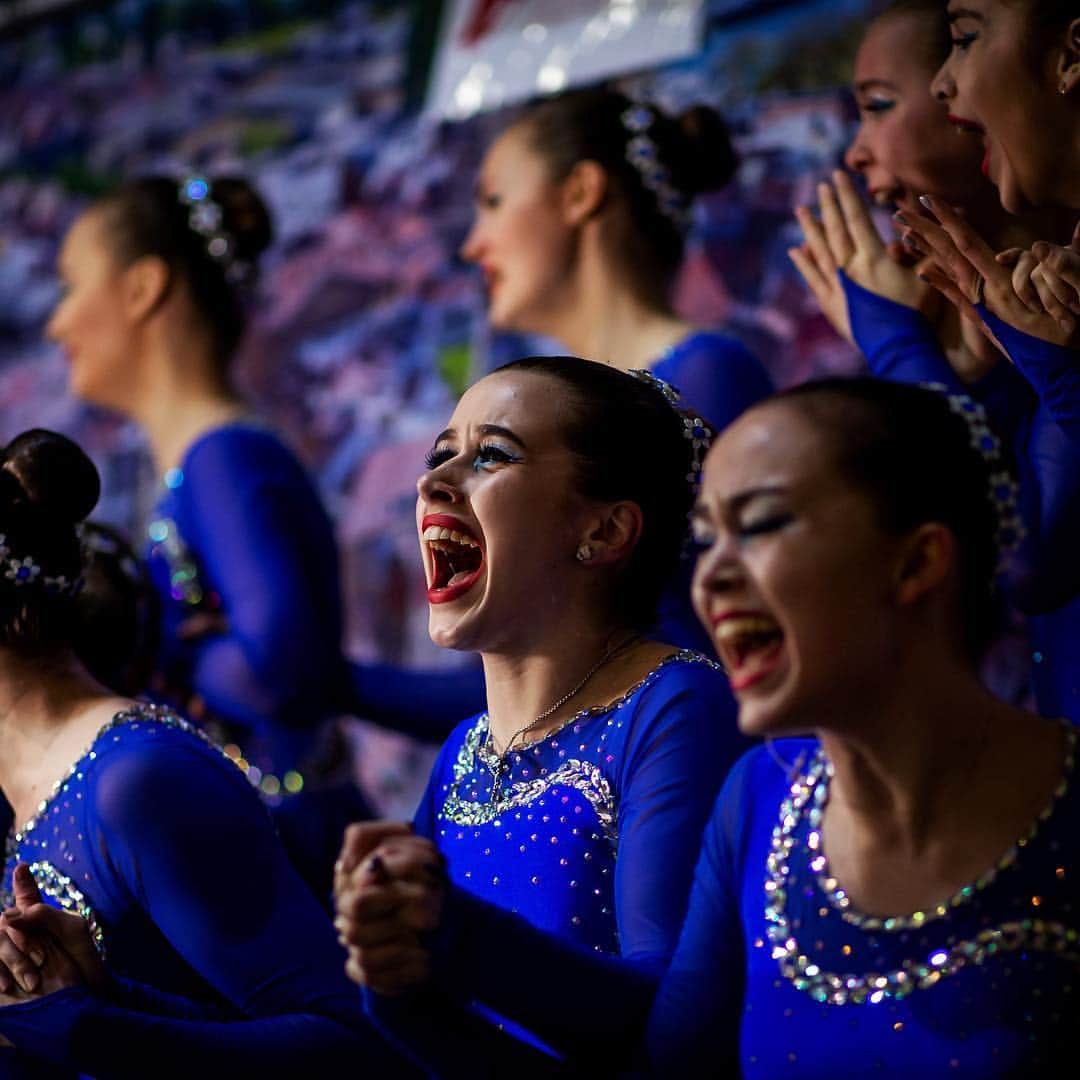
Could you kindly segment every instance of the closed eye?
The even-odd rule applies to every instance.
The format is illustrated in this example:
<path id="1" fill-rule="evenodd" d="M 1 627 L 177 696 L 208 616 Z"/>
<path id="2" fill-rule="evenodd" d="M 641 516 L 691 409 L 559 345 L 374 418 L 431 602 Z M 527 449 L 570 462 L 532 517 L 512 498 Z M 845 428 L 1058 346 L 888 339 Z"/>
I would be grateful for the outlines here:
<path id="1" fill-rule="evenodd" d="M 739 525 L 738 531 L 739 537 L 752 537 L 766 534 L 777 531 L 793 521 L 793 515 L 785 513 L 766 516 L 760 519 L 747 521 Z"/>

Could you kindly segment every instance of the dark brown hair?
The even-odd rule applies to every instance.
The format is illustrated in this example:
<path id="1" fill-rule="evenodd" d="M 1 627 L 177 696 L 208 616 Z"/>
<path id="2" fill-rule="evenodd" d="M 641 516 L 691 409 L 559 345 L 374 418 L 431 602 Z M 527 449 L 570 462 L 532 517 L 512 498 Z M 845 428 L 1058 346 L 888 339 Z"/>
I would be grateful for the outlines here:
<path id="1" fill-rule="evenodd" d="M 671 282 L 683 258 L 684 240 L 679 226 L 661 210 L 655 193 L 646 187 L 637 168 L 626 157 L 631 134 L 621 117 L 634 104 L 626 95 L 607 88 L 593 88 L 564 94 L 534 106 L 517 122 L 527 130 L 533 147 L 545 161 L 555 182 L 565 179 L 577 163 L 591 159 L 604 168 L 611 186 L 611 198 L 623 205 L 624 211 L 613 218 L 608 236 L 612 255 L 631 275 L 638 289 L 649 301 L 666 303 Z M 646 134 L 656 145 L 659 161 L 670 175 L 672 186 L 690 202 L 698 194 L 724 187 L 735 176 L 738 160 L 729 132 L 721 117 L 711 108 L 697 105 L 675 118 L 652 106 L 653 120 Z"/>
<path id="2" fill-rule="evenodd" d="M 242 288 L 227 279 L 225 265 L 209 255 L 207 238 L 189 227 L 190 208 L 179 199 L 180 183 L 169 177 L 154 176 L 135 179 L 97 202 L 116 258 L 125 266 L 146 255 L 161 258 L 175 276 L 185 283 L 200 318 L 214 337 L 220 362 L 226 364 L 241 339 L 247 321 Z M 223 210 L 222 228 L 234 245 L 231 260 L 253 267 L 272 239 L 272 226 L 268 211 L 258 193 L 244 179 L 219 177 L 210 182 L 210 197 Z"/>

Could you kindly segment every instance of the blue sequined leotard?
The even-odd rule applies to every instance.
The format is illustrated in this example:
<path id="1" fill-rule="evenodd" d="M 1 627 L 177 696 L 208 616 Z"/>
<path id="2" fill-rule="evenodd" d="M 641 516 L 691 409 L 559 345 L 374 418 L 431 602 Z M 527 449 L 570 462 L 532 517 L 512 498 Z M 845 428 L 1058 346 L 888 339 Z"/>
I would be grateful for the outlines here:
<path id="1" fill-rule="evenodd" d="M 679 933 L 703 824 L 724 776 L 745 743 L 730 719 L 716 712 L 714 703 L 726 680 L 717 665 L 694 653 L 680 651 L 663 661 L 637 686 L 611 705 L 587 710 L 554 733 L 500 762 L 487 748 L 487 718 L 482 715 L 459 726 L 443 748 L 415 820 L 416 832 L 433 839 L 448 861 L 452 890 L 444 935 L 455 942 L 443 989 L 477 1015 L 517 1021 L 556 1044 L 572 1043 L 575 1056 L 587 1042 L 568 1033 L 590 1019 L 565 1015 L 561 992 L 541 971 L 561 948 L 598 961 L 584 972 L 605 971 L 603 959 L 621 957 L 630 983 L 634 971 L 653 976 L 665 966 Z M 468 1050 L 453 1046 L 453 1032 L 435 1034 L 447 1011 L 434 1006 L 422 1020 L 392 1002 L 378 999 L 374 1006 L 390 1028 L 401 1034 L 411 1019 L 409 1041 L 436 1070 L 448 1075 L 484 1059 L 474 1032 Z M 456 1024 L 458 1039 L 467 1026 Z"/>
<path id="2" fill-rule="evenodd" d="M 816 741 L 786 740 L 775 743 L 775 754 L 753 749 L 732 772 L 707 827 L 685 927 L 654 1006 L 649 1039 L 655 1066 L 665 1076 L 738 1075 L 749 1077 L 987 1077 L 1058 1075 L 1059 1055 L 1074 1040 L 1071 1025 L 1080 1014 L 1080 868 L 1074 855 L 1080 808 L 1075 772 L 1076 729 L 1068 728 L 1065 778 L 1038 823 L 988 873 L 939 906 L 904 917 L 872 918 L 859 914 L 830 873 L 821 841 L 820 818 L 828 793 L 828 768 Z M 775 758 L 798 763 L 789 774 Z"/>
<path id="3" fill-rule="evenodd" d="M 98 1076 L 281 1075 L 314 1068 L 329 1069 L 345 1057 L 386 1064 L 387 1053 L 364 1019 L 358 994 L 345 978 L 331 923 L 291 868 L 255 791 L 233 763 L 185 722 L 166 711 L 142 705 L 115 716 L 9 845 L 4 887 L 17 861 L 28 862 L 49 902 L 91 917 L 100 937 L 112 981 L 101 994 L 77 987 L 0 1010 L 0 1031 L 17 1049 L 0 1052 L 0 1075 L 12 1054 Z"/>

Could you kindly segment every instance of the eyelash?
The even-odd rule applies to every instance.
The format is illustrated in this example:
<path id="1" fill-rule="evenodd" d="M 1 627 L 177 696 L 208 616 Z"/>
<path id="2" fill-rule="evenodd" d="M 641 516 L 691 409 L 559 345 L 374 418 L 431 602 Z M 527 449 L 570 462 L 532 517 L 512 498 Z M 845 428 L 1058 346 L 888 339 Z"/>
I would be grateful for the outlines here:
<path id="1" fill-rule="evenodd" d="M 483 463 L 506 464 L 516 463 L 521 459 L 498 445 L 492 444 L 480 444 L 473 460 L 473 468 L 478 471 Z M 431 471 L 458 455 L 455 451 L 448 448 L 430 450 L 425 458 L 426 468 Z"/>
<path id="2" fill-rule="evenodd" d="M 478 206 L 482 209 L 489 210 L 497 209 L 501 201 L 500 195 L 491 194 L 478 197 L 477 202 Z"/>
<path id="3" fill-rule="evenodd" d="M 960 34 L 952 37 L 952 46 L 954 50 L 966 51 L 975 40 L 978 35 L 973 32 L 965 34 Z"/>
<path id="4" fill-rule="evenodd" d="M 877 99 L 861 106 L 860 108 L 863 113 L 869 113 L 873 114 L 885 112 L 893 108 L 895 104 L 894 101 L 883 99 Z"/>
<path id="5" fill-rule="evenodd" d="M 753 537 L 777 531 L 785 526 L 792 520 L 792 516 L 786 513 L 782 513 L 769 516 L 740 526 L 738 532 L 741 537 Z"/>

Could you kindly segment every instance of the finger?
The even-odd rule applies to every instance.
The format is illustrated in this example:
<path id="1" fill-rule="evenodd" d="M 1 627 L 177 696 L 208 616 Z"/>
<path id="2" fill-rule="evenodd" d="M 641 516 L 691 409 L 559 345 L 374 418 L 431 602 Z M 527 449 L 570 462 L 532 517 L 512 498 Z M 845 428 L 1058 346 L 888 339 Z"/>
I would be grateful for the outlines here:
<path id="1" fill-rule="evenodd" d="M 828 278 L 835 275 L 838 267 L 820 222 L 813 215 L 807 207 L 796 207 L 796 217 L 804 236 L 806 247 L 822 275 Z"/>
<path id="2" fill-rule="evenodd" d="M 33 935 L 37 941 L 46 944 L 46 963 L 49 955 L 48 942 L 55 942 L 59 949 L 77 966 L 83 981 L 94 987 L 105 980 L 106 974 L 101 957 L 95 945 L 88 922 L 80 914 L 59 910 L 43 902 L 25 910 L 5 914 L 4 920 L 11 928 Z"/>
<path id="3" fill-rule="evenodd" d="M 1 932 L 0 937 L 0 964 L 14 979 L 19 988 L 27 992 L 34 992 L 40 984 L 41 978 L 37 965 L 20 949 L 14 943 L 6 932 Z"/>
<path id="4" fill-rule="evenodd" d="M 936 264 L 937 270 L 955 284 L 965 303 L 970 305 L 977 289 L 977 272 L 967 259 L 958 251 L 951 237 L 941 226 L 924 217 L 905 215 L 904 219 L 909 229 L 904 235 L 906 241 L 914 240 L 919 248 Z M 1009 273 L 1002 268 L 997 268 L 1004 274 Z"/>
<path id="5" fill-rule="evenodd" d="M 1011 280 L 1014 292 L 1027 308 L 1036 314 L 1043 314 L 1044 306 L 1040 298 L 1039 293 L 1031 279 L 1032 273 L 1039 264 L 1035 257 L 1029 251 L 1022 251 L 1013 267 Z"/>
<path id="6" fill-rule="evenodd" d="M 988 281 L 1000 280 L 1004 271 L 995 260 L 993 251 L 978 233 L 943 200 L 923 195 L 918 201 L 935 216 L 942 227 L 950 237 L 961 256 Z"/>
<path id="7" fill-rule="evenodd" d="M 431 979 L 430 962 L 416 961 L 416 962 L 401 966 L 393 971 L 371 976 L 371 988 L 382 996 L 393 997 L 403 994 L 424 985 Z"/>
<path id="8" fill-rule="evenodd" d="M 1065 334 L 1072 334 L 1076 326 L 1076 319 L 1048 285 L 1045 275 L 1039 267 L 1032 275 L 1032 280 L 1047 314 L 1051 316 Z"/>
<path id="9" fill-rule="evenodd" d="M 817 263 L 809 253 L 809 249 L 805 247 L 788 248 L 788 256 L 822 307 L 832 292 L 829 283 L 819 269 Z"/>
<path id="10" fill-rule="evenodd" d="M 847 264 L 855 252 L 855 245 L 840 210 L 836 196 L 830 184 L 822 182 L 817 185 L 817 191 L 822 223 L 827 241 L 836 263 L 841 268 Z"/>
<path id="11" fill-rule="evenodd" d="M 381 886 L 361 885 L 341 893 L 336 906 L 336 916 L 361 922 L 376 921 L 395 916 L 406 906 L 412 904 L 430 904 L 439 902 L 434 886 L 404 881 Z"/>
<path id="12" fill-rule="evenodd" d="M 995 255 L 995 261 L 1004 266 L 1014 266 L 1019 257 L 1025 250 L 1021 248 L 1013 247 L 1000 252 Z"/>
<path id="13" fill-rule="evenodd" d="M 45 953 L 43 944 L 36 936 L 21 929 L 9 919 L 0 919 L 0 926 L 17 949 L 30 959 L 39 968 L 45 963 Z"/>
<path id="14" fill-rule="evenodd" d="M 1047 290 L 1056 303 L 1059 314 L 1047 306 L 1047 310 L 1059 320 L 1063 319 L 1066 315 L 1080 313 L 1076 309 L 1077 298 L 1076 289 L 1063 279 L 1061 274 L 1047 266 L 1046 262 L 1042 262 L 1030 276 L 1042 297 L 1042 287 Z M 1043 300 L 1043 306 L 1047 305 L 1047 301 Z"/>
<path id="15" fill-rule="evenodd" d="M 884 245 L 875 227 L 865 204 L 859 195 L 849 175 L 842 170 L 835 170 L 832 175 L 836 196 L 849 234 L 854 243 L 855 248 L 870 253 L 879 253 Z"/>
<path id="16" fill-rule="evenodd" d="M 335 867 L 335 874 L 348 874 L 376 849 L 384 840 L 394 836 L 410 835 L 412 829 L 404 823 L 392 821 L 356 822 L 346 828 L 339 857 Z"/>
<path id="17" fill-rule="evenodd" d="M 339 943 L 346 948 L 369 948 L 386 945 L 415 937 L 414 931 L 400 920 L 392 918 L 375 921 L 360 921 L 338 916 L 334 921 Z"/>
<path id="18" fill-rule="evenodd" d="M 1054 273 L 1072 292 L 1072 297 L 1063 300 L 1075 313 L 1080 314 L 1080 258 L 1080 253 L 1071 249 L 1057 247 L 1053 245 L 1044 245 L 1049 249 L 1045 256 L 1039 256 L 1043 266 Z"/>
<path id="19" fill-rule="evenodd" d="M 416 944 L 394 943 L 389 945 L 362 949 L 350 949 L 350 959 L 354 960 L 369 982 L 392 975 L 404 968 L 417 968 L 426 966 L 429 959 L 429 951 Z"/>
<path id="20" fill-rule="evenodd" d="M 927 265 L 919 273 L 919 278 L 936 289 L 966 317 L 981 324 L 981 319 L 969 300 L 953 280 L 936 265 Z"/>
<path id="21" fill-rule="evenodd" d="M 12 880 L 12 888 L 16 908 L 22 910 L 43 902 L 42 896 L 34 878 L 27 864 L 19 863 L 14 870 Z"/>

